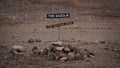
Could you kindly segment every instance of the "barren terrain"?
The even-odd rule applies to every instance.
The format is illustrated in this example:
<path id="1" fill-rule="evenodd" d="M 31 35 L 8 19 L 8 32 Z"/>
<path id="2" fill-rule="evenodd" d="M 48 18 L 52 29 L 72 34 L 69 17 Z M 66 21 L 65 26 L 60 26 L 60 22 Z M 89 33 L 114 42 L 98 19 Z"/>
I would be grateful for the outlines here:
<path id="1" fill-rule="evenodd" d="M 120 1 L 118 0 L 43 0 L 0 0 L 0 68 L 119 68 L 120 66 Z M 50 13 L 63 13 L 65 12 L 70 13 L 70 18 L 67 18 L 61 19 L 61 22 L 74 21 L 74 24 L 61 27 L 61 39 L 64 43 L 68 43 L 74 46 L 86 48 L 91 50 L 95 53 L 95 57 L 94 58 L 90 58 L 86 61 L 87 60 L 69 61 L 65 62 L 59 61 L 49 60 L 45 58 L 39 56 L 35 56 L 31 55 L 31 50 L 33 46 L 38 46 L 40 50 L 41 49 L 50 45 L 53 41 L 57 41 L 57 28 L 53 28 L 47 29 L 45 25 L 54 24 L 60 21 L 57 19 L 47 19 L 46 15 Z M 26 50 L 25 55 L 23 56 L 13 57 L 8 55 L 9 48 L 14 45 L 18 45 L 23 46 Z M 39 38 L 43 41 L 39 43 L 28 43 L 28 38 Z M 105 41 L 105 43 L 100 43 L 100 41 Z"/>

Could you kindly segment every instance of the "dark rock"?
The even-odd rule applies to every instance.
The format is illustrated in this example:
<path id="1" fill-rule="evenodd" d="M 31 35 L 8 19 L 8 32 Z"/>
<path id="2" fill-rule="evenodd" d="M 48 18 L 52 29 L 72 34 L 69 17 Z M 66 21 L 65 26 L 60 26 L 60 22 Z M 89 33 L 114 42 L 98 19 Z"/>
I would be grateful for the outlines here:
<path id="1" fill-rule="evenodd" d="M 33 38 L 29 38 L 28 41 L 28 43 L 34 43 L 35 42 Z"/>
<path id="2" fill-rule="evenodd" d="M 100 44 L 105 44 L 107 42 L 103 41 L 99 41 Z"/>
<path id="3" fill-rule="evenodd" d="M 45 49 L 41 50 L 41 56 L 49 55 L 48 54 L 48 49 L 47 48 L 43 48 Z"/>
<path id="4" fill-rule="evenodd" d="M 41 42 L 41 39 L 40 38 L 36 38 L 35 41 L 37 42 Z"/>
<path id="5" fill-rule="evenodd" d="M 39 50 L 37 46 L 34 46 L 32 49 L 33 54 L 36 55 L 40 55 L 41 52 Z"/>

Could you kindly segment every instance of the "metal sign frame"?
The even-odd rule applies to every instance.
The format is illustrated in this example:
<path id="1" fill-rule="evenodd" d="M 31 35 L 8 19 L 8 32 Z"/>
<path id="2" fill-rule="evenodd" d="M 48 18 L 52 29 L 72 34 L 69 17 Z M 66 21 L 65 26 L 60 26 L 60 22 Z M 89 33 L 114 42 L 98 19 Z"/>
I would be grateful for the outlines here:
<path id="1" fill-rule="evenodd" d="M 61 18 L 69 18 L 70 16 L 70 14 L 68 13 L 58 13 L 56 14 L 47 14 L 47 18 L 52 18 L 50 19 L 54 18 L 58 18 L 59 20 L 58 24 L 61 24 Z M 59 27 L 61 26 L 57 27 L 58 32 L 58 36 L 56 37 L 58 37 L 58 41 L 61 41 L 61 27 Z M 54 26 L 54 25 L 53 24 L 53 26 Z"/>

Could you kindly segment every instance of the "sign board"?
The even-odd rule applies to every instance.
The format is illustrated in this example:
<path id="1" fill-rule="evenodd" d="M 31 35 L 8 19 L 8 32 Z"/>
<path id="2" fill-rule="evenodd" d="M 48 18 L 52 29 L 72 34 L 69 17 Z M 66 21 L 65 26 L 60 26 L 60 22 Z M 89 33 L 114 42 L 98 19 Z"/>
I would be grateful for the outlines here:
<path id="1" fill-rule="evenodd" d="M 46 25 L 46 28 L 53 28 L 62 26 L 67 25 L 74 24 L 74 22 L 72 21 L 68 22 L 60 23 L 50 25 Z"/>
<path id="2" fill-rule="evenodd" d="M 70 16 L 70 14 L 68 13 L 60 13 L 58 14 L 47 14 L 47 18 L 69 18 Z"/>
<path id="3" fill-rule="evenodd" d="M 46 28 L 52 28 L 57 27 L 58 33 L 58 41 L 62 40 L 61 39 L 61 30 L 60 26 L 68 25 L 73 24 L 73 21 L 69 22 L 61 23 L 61 18 L 69 18 L 70 16 L 70 14 L 68 13 L 60 13 L 56 14 L 47 14 L 47 18 L 58 18 L 59 20 L 60 21 L 56 24 L 51 25 L 47 25 Z"/>

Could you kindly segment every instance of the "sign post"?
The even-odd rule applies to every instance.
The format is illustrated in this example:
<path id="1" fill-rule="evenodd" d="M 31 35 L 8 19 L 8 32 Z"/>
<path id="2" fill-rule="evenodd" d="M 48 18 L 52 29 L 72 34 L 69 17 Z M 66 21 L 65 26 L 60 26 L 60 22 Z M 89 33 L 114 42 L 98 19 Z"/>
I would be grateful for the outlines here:
<path id="1" fill-rule="evenodd" d="M 61 39 L 61 27 L 59 26 L 63 25 L 61 23 L 61 18 L 69 18 L 70 16 L 70 14 L 68 13 L 60 13 L 58 14 L 47 14 L 47 18 L 58 18 L 59 20 L 58 24 L 57 24 L 50 26 L 46 26 L 47 28 L 52 27 L 53 29 L 56 25 L 57 26 L 58 34 L 58 41 L 62 40 Z"/>
<path id="2" fill-rule="evenodd" d="M 57 26 L 58 34 L 58 41 L 62 40 L 61 39 L 61 31 L 62 33 L 60 25 L 58 28 Z M 62 23 L 61 22 L 60 17 L 59 20 L 58 24 Z"/>

